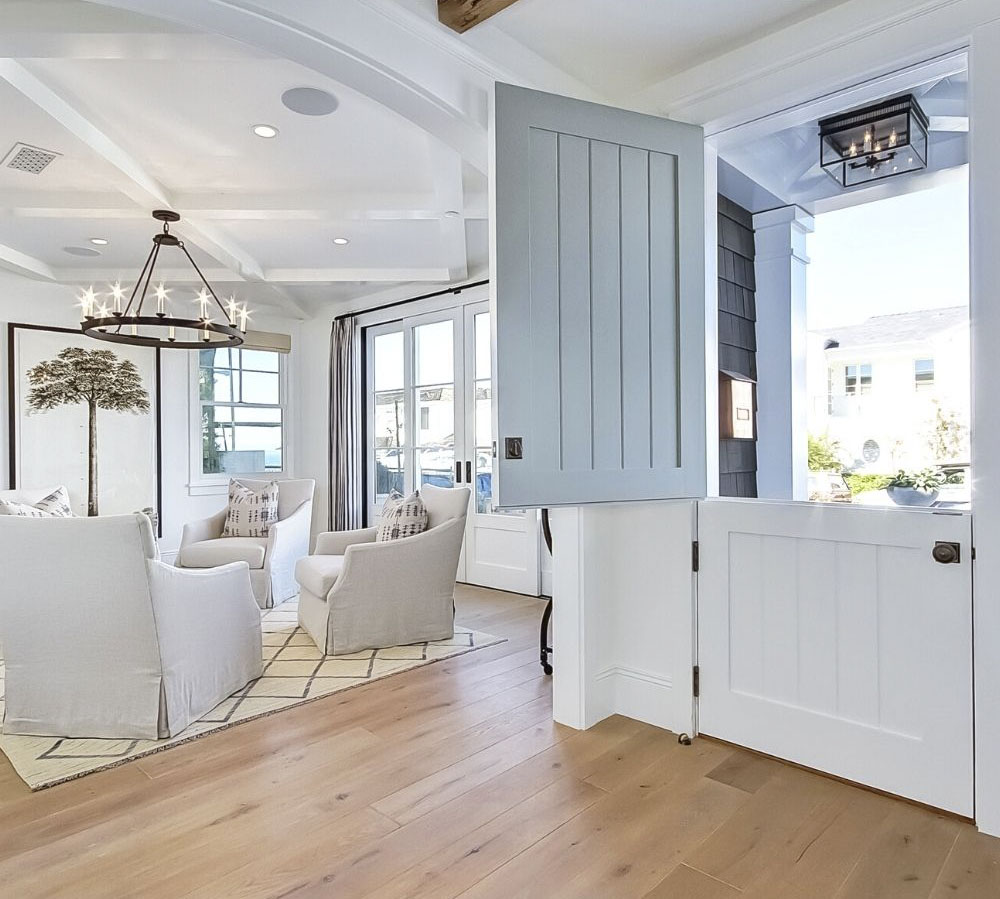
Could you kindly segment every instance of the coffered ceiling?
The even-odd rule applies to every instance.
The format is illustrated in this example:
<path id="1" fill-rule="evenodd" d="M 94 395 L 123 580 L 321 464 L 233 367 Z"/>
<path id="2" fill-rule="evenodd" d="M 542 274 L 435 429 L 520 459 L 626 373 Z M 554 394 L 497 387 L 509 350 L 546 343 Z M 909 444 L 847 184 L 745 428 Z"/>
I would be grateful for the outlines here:
<path id="1" fill-rule="evenodd" d="M 439 22 L 436 0 L 0 0 L 0 267 L 34 278 L 77 286 L 136 277 L 154 234 L 153 208 L 169 207 L 183 216 L 176 228 L 211 281 L 259 306 L 304 319 L 349 300 L 399 291 L 418 293 L 484 274 L 487 268 L 488 93 L 494 79 L 666 113 L 664 84 L 688 91 L 678 74 L 808 17 L 839 15 L 858 0 L 722 0 L 712 5 L 686 0 L 526 0 L 495 4 L 495 16 L 460 35 Z M 284 91 L 305 86 L 331 94 L 337 108 L 328 115 L 304 115 L 282 104 Z M 52 152 L 56 157 L 37 174 L 9 167 L 6 157 L 20 143 Z M 255 124 L 277 130 L 274 137 L 256 136 Z"/>

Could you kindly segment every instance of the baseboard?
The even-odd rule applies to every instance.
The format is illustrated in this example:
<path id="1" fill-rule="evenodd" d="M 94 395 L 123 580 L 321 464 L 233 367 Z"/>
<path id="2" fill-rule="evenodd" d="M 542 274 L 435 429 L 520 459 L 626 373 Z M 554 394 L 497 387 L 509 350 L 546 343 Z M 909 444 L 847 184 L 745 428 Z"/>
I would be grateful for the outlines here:
<path id="1" fill-rule="evenodd" d="M 666 729 L 675 729 L 679 726 L 672 716 L 674 702 L 672 677 L 666 675 L 627 666 L 610 666 L 597 674 L 595 678 L 603 705 L 612 712 Z"/>

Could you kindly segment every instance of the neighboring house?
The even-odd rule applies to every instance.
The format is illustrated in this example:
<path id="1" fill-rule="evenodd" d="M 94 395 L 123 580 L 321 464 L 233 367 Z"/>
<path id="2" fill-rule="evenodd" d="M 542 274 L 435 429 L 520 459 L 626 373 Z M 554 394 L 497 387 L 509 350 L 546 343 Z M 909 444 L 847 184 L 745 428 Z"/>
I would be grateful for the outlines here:
<path id="1" fill-rule="evenodd" d="M 920 468 L 937 463 L 968 463 L 970 350 L 968 310 L 965 305 L 878 316 L 856 325 L 811 332 L 809 350 L 809 432 L 814 435 L 827 434 L 840 445 L 842 459 L 850 468 L 875 473 L 890 473 L 900 468 Z"/>

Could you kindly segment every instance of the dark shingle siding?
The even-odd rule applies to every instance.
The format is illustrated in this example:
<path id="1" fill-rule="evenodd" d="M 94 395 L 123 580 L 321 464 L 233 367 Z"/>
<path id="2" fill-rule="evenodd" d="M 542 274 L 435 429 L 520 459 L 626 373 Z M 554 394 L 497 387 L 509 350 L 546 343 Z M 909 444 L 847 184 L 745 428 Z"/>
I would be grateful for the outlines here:
<path id="1" fill-rule="evenodd" d="M 719 308 L 718 319 L 719 367 L 721 371 L 742 375 L 756 381 L 756 316 L 754 264 L 755 250 L 751 213 L 724 197 L 718 196 L 718 278 Z M 757 465 L 756 441 L 725 439 L 720 441 L 720 494 L 724 496 L 753 497 L 757 496 L 756 475 Z"/>

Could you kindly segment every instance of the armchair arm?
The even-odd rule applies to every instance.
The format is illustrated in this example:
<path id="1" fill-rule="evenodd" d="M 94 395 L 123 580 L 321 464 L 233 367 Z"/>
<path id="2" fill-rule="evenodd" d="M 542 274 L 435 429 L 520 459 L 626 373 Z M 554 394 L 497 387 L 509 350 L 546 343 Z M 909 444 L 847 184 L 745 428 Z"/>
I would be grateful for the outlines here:
<path id="1" fill-rule="evenodd" d="M 198 520 L 184 524 L 181 541 L 181 547 L 206 540 L 220 538 L 222 535 L 228 512 L 228 506 L 208 518 Z"/>
<path id="2" fill-rule="evenodd" d="M 382 542 L 355 543 L 346 548 L 343 570 L 328 598 L 333 602 L 335 596 L 349 593 L 357 589 L 366 594 L 382 597 L 413 594 L 414 590 L 453 594 L 456 574 L 465 531 L 464 515 L 417 535 L 397 540 Z"/>
<path id="3" fill-rule="evenodd" d="M 313 554 L 322 555 L 344 555 L 349 547 L 358 544 L 365 544 L 374 543 L 377 529 L 375 527 L 345 531 L 319 533 L 317 537 Z"/>
<path id="4" fill-rule="evenodd" d="M 203 570 L 180 569 L 149 559 L 147 569 L 162 670 L 168 725 L 171 733 L 175 733 L 212 708 L 225 697 L 262 673 L 260 610 L 254 598 L 247 563 L 238 562 Z"/>
<path id="5" fill-rule="evenodd" d="M 289 595 L 296 593 L 298 589 L 294 576 L 294 568 L 297 560 L 308 555 L 312 518 L 312 501 L 308 500 L 300 505 L 291 515 L 270 525 L 265 553 L 264 567 L 270 570 L 272 588 L 276 593 L 275 602 L 281 602 Z"/>

